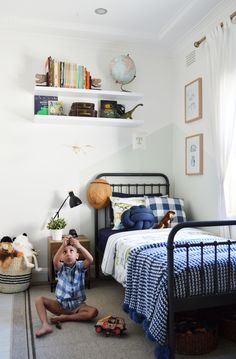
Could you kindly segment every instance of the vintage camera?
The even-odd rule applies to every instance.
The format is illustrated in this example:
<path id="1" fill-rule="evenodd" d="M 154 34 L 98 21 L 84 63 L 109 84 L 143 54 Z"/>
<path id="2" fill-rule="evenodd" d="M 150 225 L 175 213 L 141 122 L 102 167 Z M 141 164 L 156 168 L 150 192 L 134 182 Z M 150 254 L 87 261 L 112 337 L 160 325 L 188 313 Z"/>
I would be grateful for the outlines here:
<path id="1" fill-rule="evenodd" d="M 70 234 L 73 238 L 77 238 L 78 236 L 78 235 L 75 229 L 70 229 L 69 232 L 69 236 Z"/>

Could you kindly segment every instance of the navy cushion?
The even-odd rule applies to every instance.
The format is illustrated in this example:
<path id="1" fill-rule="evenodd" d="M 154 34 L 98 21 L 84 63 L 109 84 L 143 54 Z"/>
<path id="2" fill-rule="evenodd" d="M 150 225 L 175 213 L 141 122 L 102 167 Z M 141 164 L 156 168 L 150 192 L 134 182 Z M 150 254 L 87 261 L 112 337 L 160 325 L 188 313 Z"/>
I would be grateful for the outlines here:
<path id="1" fill-rule="evenodd" d="M 129 209 L 123 212 L 122 216 L 121 217 L 121 221 L 124 227 L 130 229 L 134 230 L 147 229 L 152 228 L 155 222 L 155 218 L 151 209 L 146 207 L 142 205 L 138 206 L 133 206 Z"/>

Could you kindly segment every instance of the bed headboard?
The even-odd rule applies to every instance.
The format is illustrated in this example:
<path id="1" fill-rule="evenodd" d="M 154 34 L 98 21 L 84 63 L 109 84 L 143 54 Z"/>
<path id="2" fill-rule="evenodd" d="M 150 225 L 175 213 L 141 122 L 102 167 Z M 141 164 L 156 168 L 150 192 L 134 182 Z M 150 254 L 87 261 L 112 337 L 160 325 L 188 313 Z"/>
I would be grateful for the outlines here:
<path id="1" fill-rule="evenodd" d="M 112 188 L 112 191 L 126 194 L 135 195 L 147 195 L 156 194 L 169 195 L 169 181 L 168 177 L 164 174 L 160 173 L 155 173 L 102 173 L 97 175 L 96 179 L 102 178 L 106 179 Z M 103 209 L 95 209 L 95 260 L 96 272 L 98 275 L 99 267 L 99 255 L 98 236 L 98 232 L 100 228 L 107 228 L 112 227 L 112 223 L 110 215 L 110 205 Z"/>

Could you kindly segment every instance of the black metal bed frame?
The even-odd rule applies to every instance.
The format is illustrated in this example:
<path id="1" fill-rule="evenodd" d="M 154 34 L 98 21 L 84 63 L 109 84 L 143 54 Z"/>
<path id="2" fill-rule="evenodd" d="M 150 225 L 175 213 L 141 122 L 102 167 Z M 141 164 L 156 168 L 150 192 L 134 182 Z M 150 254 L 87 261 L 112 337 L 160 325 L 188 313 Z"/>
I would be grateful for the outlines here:
<path id="1" fill-rule="evenodd" d="M 172 229 L 169 235 L 167 245 L 168 277 L 168 344 L 170 352 L 169 359 L 175 359 L 175 333 L 174 316 L 176 312 L 195 310 L 205 308 L 224 306 L 236 303 L 236 290 L 230 289 L 230 273 L 231 245 L 236 244 L 236 240 L 230 240 L 226 239 L 221 242 L 217 241 L 210 243 L 201 242 L 192 244 L 174 243 L 175 235 L 182 229 L 188 227 L 194 228 L 227 226 L 236 225 L 236 220 L 220 220 L 218 221 L 191 221 L 178 224 Z M 96 178 L 106 177 L 112 187 L 113 191 L 131 194 L 149 194 L 158 193 L 169 194 L 169 181 L 167 176 L 161 173 L 100 173 Z M 201 269 L 203 272 L 204 254 L 204 246 L 213 246 L 215 255 L 215 263 L 214 276 L 215 280 L 214 287 L 215 291 L 213 295 L 205 295 L 203 286 L 201 284 L 201 291 L 200 295 L 194 296 L 190 296 L 189 287 L 189 279 L 188 275 L 189 269 L 189 251 L 191 247 L 201 247 Z M 181 247 L 186 249 L 186 269 L 187 275 L 186 298 L 176 298 L 174 294 L 174 250 Z M 227 291 L 223 293 L 219 292 L 218 288 L 217 273 L 217 247 L 223 245 L 228 245 L 228 262 Z M 95 210 L 95 261 L 96 277 L 99 277 L 100 267 L 100 260 L 103 253 L 99 252 L 98 242 L 99 218 L 99 213 L 103 213 L 102 227 L 112 227 L 110 216 L 109 206 L 102 210 Z M 150 183 L 110 183 L 108 179 L 112 177 L 118 178 L 120 177 L 137 178 L 152 177 L 161 180 Z"/>
<path id="2" fill-rule="evenodd" d="M 230 284 L 231 274 L 230 270 L 231 256 L 231 246 L 236 243 L 236 241 L 227 239 L 220 241 L 209 242 L 205 243 L 203 242 L 191 244 L 186 243 L 182 244 L 174 243 L 174 238 L 178 231 L 186 227 L 190 228 L 197 227 L 197 228 L 206 227 L 227 226 L 236 225 L 236 220 L 221 220 L 217 221 L 191 221 L 178 224 L 172 229 L 169 235 L 167 244 L 168 274 L 168 344 L 170 352 L 169 359 L 175 359 L 175 337 L 174 316 L 175 312 L 187 311 L 228 305 L 236 303 L 236 290 L 230 288 Z M 188 275 L 189 271 L 189 249 L 192 247 L 201 247 L 201 275 L 203 275 L 204 252 L 203 247 L 210 246 L 214 248 L 214 295 L 205 295 L 202 283 L 200 294 L 196 296 L 190 296 L 189 289 L 189 279 Z M 174 295 L 174 250 L 181 247 L 186 249 L 186 272 L 187 276 L 186 281 L 186 298 L 176 298 Z M 217 247 L 222 245 L 228 245 L 228 268 L 226 282 L 227 280 L 227 292 L 219 292 L 217 276 Z"/>
<path id="3" fill-rule="evenodd" d="M 102 173 L 97 175 L 96 178 L 97 179 L 105 177 L 111 186 L 113 192 L 119 192 L 127 194 L 134 195 L 140 194 L 140 196 L 145 195 L 149 195 L 157 193 L 165 195 L 169 195 L 169 188 L 170 186 L 168 177 L 164 174 L 160 173 L 156 173 L 150 172 L 152 173 Z M 110 210 L 109 206 L 101 210 L 95 209 L 95 268 L 96 278 L 98 278 L 100 273 L 100 262 L 103 255 L 99 248 L 98 237 L 98 230 L 103 227 L 111 228 L 113 224 L 110 217 Z M 146 180 L 146 182 L 137 182 L 137 178 L 138 179 Z M 131 183 L 127 183 L 127 178 L 129 178 L 130 182 Z M 150 183 L 147 179 L 151 179 Z M 112 179 L 114 183 L 110 183 Z"/>

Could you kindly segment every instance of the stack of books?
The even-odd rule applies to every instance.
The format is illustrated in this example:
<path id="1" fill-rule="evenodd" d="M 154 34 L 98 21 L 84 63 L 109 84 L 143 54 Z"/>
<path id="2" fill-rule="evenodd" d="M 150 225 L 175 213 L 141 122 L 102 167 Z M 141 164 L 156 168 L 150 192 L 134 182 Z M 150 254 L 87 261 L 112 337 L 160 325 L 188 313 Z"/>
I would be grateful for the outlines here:
<path id="1" fill-rule="evenodd" d="M 88 71 L 86 67 L 82 65 L 65 62 L 56 60 L 49 56 L 46 61 L 45 67 L 47 76 L 47 86 L 53 87 L 72 88 L 87 89 L 91 89 L 91 76 L 90 71 Z"/>

